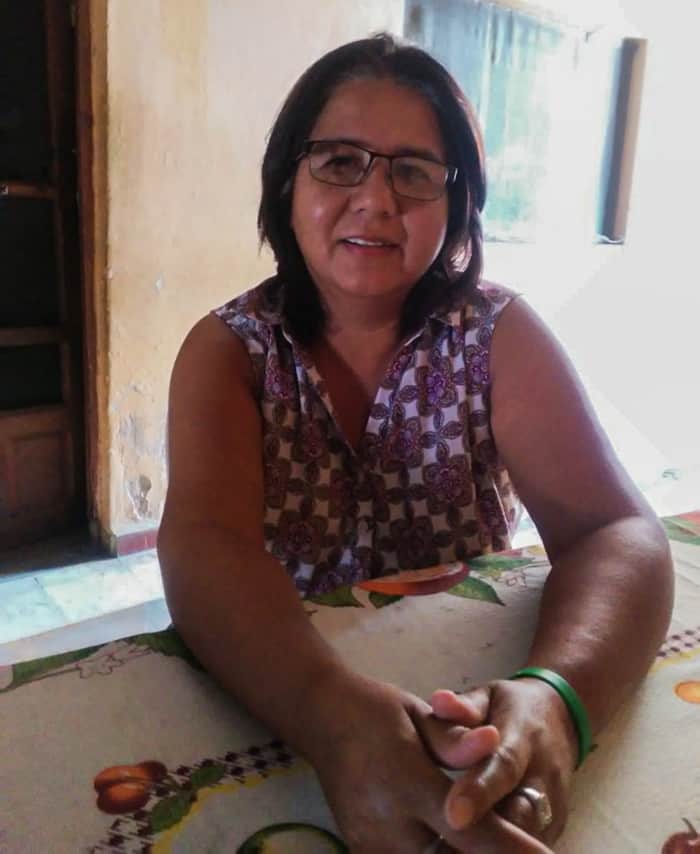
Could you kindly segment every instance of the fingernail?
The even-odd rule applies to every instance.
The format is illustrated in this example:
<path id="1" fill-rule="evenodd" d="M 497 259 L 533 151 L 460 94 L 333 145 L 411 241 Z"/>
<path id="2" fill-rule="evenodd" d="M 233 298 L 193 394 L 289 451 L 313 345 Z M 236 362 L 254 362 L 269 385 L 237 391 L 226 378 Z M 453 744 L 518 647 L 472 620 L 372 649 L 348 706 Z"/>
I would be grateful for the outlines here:
<path id="1" fill-rule="evenodd" d="M 456 829 L 461 829 L 471 824 L 474 816 L 474 809 L 471 800 L 465 796 L 455 796 L 451 802 L 449 812 L 450 824 Z"/>

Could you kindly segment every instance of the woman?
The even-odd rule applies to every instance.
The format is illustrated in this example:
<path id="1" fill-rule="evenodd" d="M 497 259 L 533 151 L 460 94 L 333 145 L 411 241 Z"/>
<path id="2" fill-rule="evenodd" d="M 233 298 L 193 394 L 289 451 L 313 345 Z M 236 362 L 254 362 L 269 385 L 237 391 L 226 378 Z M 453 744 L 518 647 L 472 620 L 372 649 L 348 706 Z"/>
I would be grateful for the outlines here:
<path id="1" fill-rule="evenodd" d="M 671 619 L 672 575 L 666 540 L 653 514 L 619 465 L 568 362 L 548 330 L 520 298 L 481 281 L 480 213 L 485 197 L 482 148 L 467 103 L 445 69 L 423 52 L 381 36 L 343 46 L 320 59 L 297 82 L 275 123 L 264 160 L 259 228 L 276 255 L 278 275 L 198 322 L 183 345 L 172 376 L 169 429 L 170 483 L 158 544 L 168 601 L 176 626 L 222 686 L 313 763 L 337 822 L 353 852 L 421 852 L 437 838 L 458 851 L 542 852 L 564 829 L 571 775 L 585 751 L 586 721 L 597 732 L 642 679 Z M 313 628 L 298 596 L 385 573 L 505 548 L 516 518 L 517 496 L 525 503 L 541 534 L 552 564 L 527 665 L 537 669 L 516 680 L 498 680 L 460 696 L 438 689 L 429 704 L 395 686 L 376 682 L 352 672 Z M 463 770 L 454 784 L 441 767 Z"/>

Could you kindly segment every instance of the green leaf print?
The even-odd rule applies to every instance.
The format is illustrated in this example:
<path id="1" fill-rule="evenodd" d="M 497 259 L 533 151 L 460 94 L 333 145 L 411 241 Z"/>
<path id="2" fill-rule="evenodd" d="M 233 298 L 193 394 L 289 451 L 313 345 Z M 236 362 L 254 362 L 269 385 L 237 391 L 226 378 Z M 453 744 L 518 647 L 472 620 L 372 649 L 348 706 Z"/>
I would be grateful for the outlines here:
<path id="1" fill-rule="evenodd" d="M 54 671 L 60 670 L 76 662 L 87 658 L 98 650 L 101 646 L 92 646 L 81 650 L 64 653 L 20 663 L 13 665 L 13 680 L 5 689 L 0 689 L 0 693 L 18 688 L 23 685 L 44 677 Z"/>
<path id="2" fill-rule="evenodd" d="M 325 854 L 348 854 L 348 848 L 343 842 L 325 829 L 311 825 L 292 822 L 288 822 L 269 826 L 263 828 L 250 837 L 237 849 L 236 854 L 270 854 L 270 852 L 304 851 L 325 852 Z"/>
<path id="3" fill-rule="evenodd" d="M 137 635 L 127 639 L 131 643 L 147 647 L 160 654 L 168 656 L 175 656 L 183 659 L 194 668 L 200 670 L 205 670 L 172 626 L 171 627 L 160 632 Z"/>
<path id="4" fill-rule="evenodd" d="M 307 597 L 307 600 L 322 605 L 332 607 L 362 607 L 361 603 L 357 600 L 352 592 L 351 586 L 347 585 L 343 585 L 329 592 Z"/>
<path id="5" fill-rule="evenodd" d="M 668 538 L 678 542 L 695 545 L 700 545 L 700 536 L 692 530 L 690 526 L 681 519 L 677 521 L 672 517 L 670 517 L 662 520 Z"/>
<path id="6" fill-rule="evenodd" d="M 195 770 L 190 776 L 190 782 L 193 790 L 197 791 L 202 788 L 214 785 L 220 781 L 226 772 L 225 766 L 219 763 L 201 767 Z"/>
<path id="7" fill-rule="evenodd" d="M 157 803 L 151 812 L 149 819 L 151 829 L 153 833 L 159 833 L 179 823 L 189 812 L 194 798 L 190 792 L 181 792 Z"/>
<path id="8" fill-rule="evenodd" d="M 452 595 L 488 602 L 495 604 L 504 605 L 503 601 L 499 598 L 493 587 L 482 580 L 469 576 L 447 592 Z"/>
<path id="9" fill-rule="evenodd" d="M 391 604 L 402 599 L 403 595 L 394 595 L 375 592 L 370 592 L 369 599 L 372 605 L 376 608 L 381 608 Z"/>
<path id="10" fill-rule="evenodd" d="M 532 564 L 535 560 L 531 557 L 523 558 L 511 558 L 503 556 L 493 555 L 484 555 L 468 561 L 469 568 L 482 576 L 498 579 L 503 572 L 516 569 Z"/>

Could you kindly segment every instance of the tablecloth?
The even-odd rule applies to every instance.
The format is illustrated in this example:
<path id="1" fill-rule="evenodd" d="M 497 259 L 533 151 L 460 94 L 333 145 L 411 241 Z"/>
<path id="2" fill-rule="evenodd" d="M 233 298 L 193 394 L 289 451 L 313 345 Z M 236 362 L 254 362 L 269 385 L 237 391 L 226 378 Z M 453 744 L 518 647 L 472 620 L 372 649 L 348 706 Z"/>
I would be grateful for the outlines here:
<path id="1" fill-rule="evenodd" d="M 0 854 L 74 854 L 78 852 L 261 852 L 260 840 L 269 842 L 271 850 L 310 854 L 344 850 L 312 769 L 223 693 L 192 656 L 172 627 L 43 658 L 0 666 Z M 555 849 L 566 854 L 661 852 L 674 834 L 677 845 L 688 845 L 700 823 L 700 511 L 663 520 L 672 546 L 677 581 L 672 627 L 645 682 L 599 738 L 594 751 L 575 778 L 568 827 Z M 346 588 L 304 604 L 313 623 L 358 670 L 427 697 L 437 686 L 461 690 L 486 680 L 505 676 L 521 665 L 534 629 L 540 593 L 550 565 L 540 546 L 475 559 L 469 576 L 449 592 L 419 597 L 392 597 Z"/>

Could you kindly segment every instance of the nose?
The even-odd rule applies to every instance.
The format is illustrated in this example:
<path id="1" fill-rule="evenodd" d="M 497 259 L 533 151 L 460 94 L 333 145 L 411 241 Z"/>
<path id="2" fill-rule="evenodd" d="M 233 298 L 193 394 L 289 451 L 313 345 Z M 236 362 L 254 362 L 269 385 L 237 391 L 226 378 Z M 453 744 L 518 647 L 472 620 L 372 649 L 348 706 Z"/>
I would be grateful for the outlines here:
<path id="1" fill-rule="evenodd" d="M 368 172 L 362 182 L 353 189 L 352 204 L 355 211 L 367 210 L 375 213 L 388 214 L 396 213 L 398 209 L 397 197 L 393 190 L 391 182 L 389 161 L 379 155 L 372 163 Z"/>

